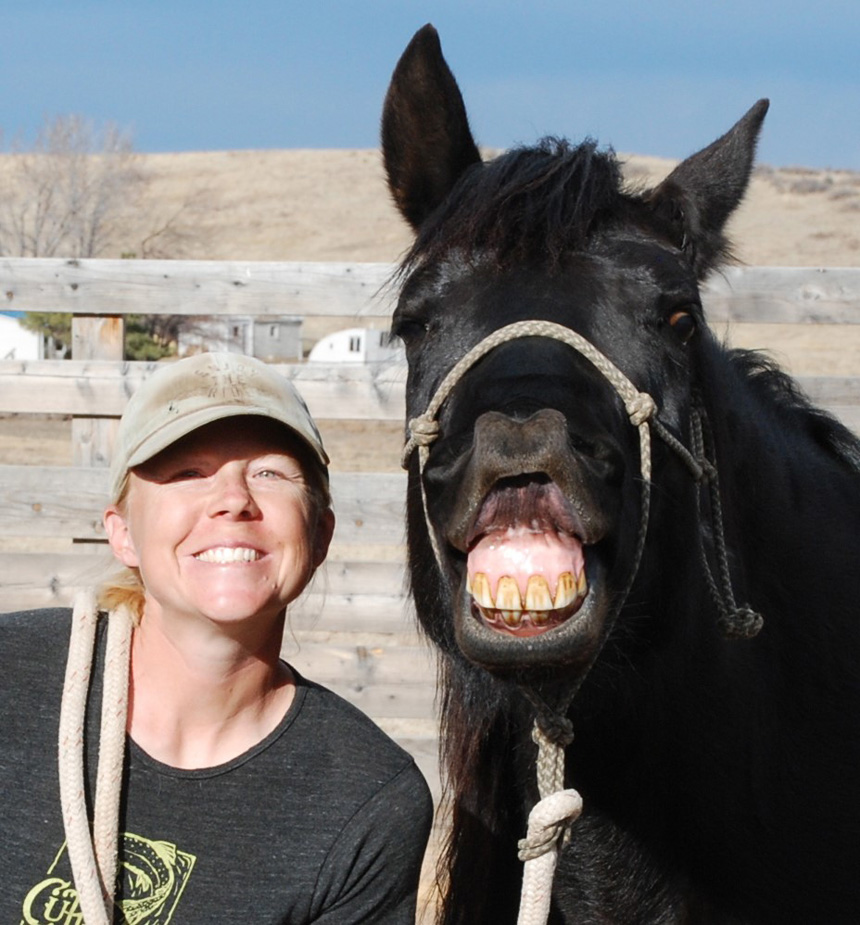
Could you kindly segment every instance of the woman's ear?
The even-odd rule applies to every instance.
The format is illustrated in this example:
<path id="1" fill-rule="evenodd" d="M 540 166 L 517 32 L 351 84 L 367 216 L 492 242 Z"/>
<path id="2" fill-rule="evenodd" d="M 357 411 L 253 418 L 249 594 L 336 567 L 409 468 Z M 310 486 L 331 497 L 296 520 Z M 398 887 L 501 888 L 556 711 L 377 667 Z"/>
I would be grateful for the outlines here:
<path id="1" fill-rule="evenodd" d="M 333 534 L 335 525 L 335 515 L 331 509 L 327 508 L 319 517 L 317 524 L 314 538 L 313 557 L 313 566 L 315 571 L 326 558 Z"/>
<path id="2" fill-rule="evenodd" d="M 104 525 L 113 554 L 124 565 L 131 568 L 137 568 L 140 564 L 131 536 L 126 518 L 116 505 L 110 505 L 105 511 L 103 518 Z"/>

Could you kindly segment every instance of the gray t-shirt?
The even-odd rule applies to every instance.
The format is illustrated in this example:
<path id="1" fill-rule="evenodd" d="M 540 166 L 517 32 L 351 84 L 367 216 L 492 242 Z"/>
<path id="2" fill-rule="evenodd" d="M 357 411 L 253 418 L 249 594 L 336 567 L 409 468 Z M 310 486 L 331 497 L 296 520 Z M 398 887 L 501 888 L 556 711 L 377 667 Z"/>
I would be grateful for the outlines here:
<path id="1" fill-rule="evenodd" d="M 215 923 L 398 923 L 414 923 L 417 881 L 433 812 L 428 787 L 411 758 L 359 711 L 325 688 L 297 676 L 297 694 L 285 718 L 265 740 L 231 762 L 210 769 L 180 770 L 159 763 L 128 741 L 121 816 L 121 848 L 117 922 L 138 925 L 208 925 Z M 0 923 L 80 923 L 63 833 L 57 775 L 57 730 L 70 625 L 69 610 L 43 610 L 0 616 Z M 104 639 L 100 630 L 87 719 L 89 785 L 94 782 Z"/>

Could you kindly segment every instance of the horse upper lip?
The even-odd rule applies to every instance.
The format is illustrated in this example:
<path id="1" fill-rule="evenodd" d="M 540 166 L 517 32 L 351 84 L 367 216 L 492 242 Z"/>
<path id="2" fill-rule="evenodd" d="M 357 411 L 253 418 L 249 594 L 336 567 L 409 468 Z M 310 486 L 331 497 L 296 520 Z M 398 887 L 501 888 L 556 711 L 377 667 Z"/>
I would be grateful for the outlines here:
<path id="1" fill-rule="evenodd" d="M 498 483 L 482 498 L 478 500 L 469 516 L 453 523 L 447 535 L 448 542 L 462 553 L 467 553 L 479 538 L 489 532 L 513 525 L 511 517 L 497 517 L 497 509 L 493 503 L 494 493 L 501 490 Z M 536 520 L 527 522 L 517 519 L 518 523 L 538 531 L 552 531 L 575 536 L 587 545 L 595 541 L 586 528 L 582 518 L 555 482 L 547 481 L 546 493 L 550 500 Z"/>

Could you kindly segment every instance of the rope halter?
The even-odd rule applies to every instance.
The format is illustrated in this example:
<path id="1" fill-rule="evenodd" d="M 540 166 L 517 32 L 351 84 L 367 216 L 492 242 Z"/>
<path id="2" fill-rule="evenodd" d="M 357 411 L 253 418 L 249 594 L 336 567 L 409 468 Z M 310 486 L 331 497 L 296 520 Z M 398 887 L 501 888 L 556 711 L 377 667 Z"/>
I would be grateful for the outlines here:
<path id="1" fill-rule="evenodd" d="M 639 431 L 641 476 L 645 485 L 651 480 L 650 432 L 648 424 L 656 412 L 656 404 L 648 393 L 640 392 L 626 376 L 603 354 L 586 339 L 568 327 L 553 322 L 537 320 L 527 320 L 510 324 L 494 331 L 465 354 L 446 375 L 431 399 L 425 412 L 408 422 L 409 436 L 403 450 L 401 461 L 403 468 L 407 468 L 412 453 L 417 447 L 419 456 L 419 477 L 423 507 L 429 536 L 440 570 L 444 571 L 443 557 L 429 516 L 424 479 L 424 472 L 431 446 L 439 434 L 438 414 L 442 406 L 465 373 L 489 352 L 504 343 L 524 337 L 545 337 L 567 344 L 591 362 L 605 377 L 621 398 L 631 423 Z"/>

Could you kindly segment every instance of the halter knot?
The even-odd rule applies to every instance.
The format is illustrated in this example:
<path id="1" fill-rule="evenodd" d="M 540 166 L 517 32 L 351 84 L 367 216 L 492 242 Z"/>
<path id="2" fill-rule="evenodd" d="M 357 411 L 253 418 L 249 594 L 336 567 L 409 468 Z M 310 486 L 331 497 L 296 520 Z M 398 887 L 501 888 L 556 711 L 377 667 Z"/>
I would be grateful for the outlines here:
<path id="1" fill-rule="evenodd" d="M 422 446 L 430 446 L 438 436 L 439 432 L 439 423 L 434 419 L 426 415 L 421 415 L 410 420 L 409 425 L 409 431 L 415 445 Z"/>
<path id="2" fill-rule="evenodd" d="M 518 857 L 523 862 L 536 859 L 556 848 L 560 840 L 563 840 L 571 825 L 580 815 L 582 808 L 582 798 L 576 790 L 571 789 L 558 791 L 539 801 L 532 809 L 529 815 L 527 836 L 518 841 Z"/>
<path id="3" fill-rule="evenodd" d="M 657 408 L 655 401 L 648 393 L 643 392 L 639 392 L 624 404 L 632 425 L 637 427 L 651 419 L 656 412 Z"/>
<path id="4" fill-rule="evenodd" d="M 749 639 L 755 637 L 763 627 L 763 617 L 749 607 L 745 605 L 724 613 L 718 618 L 718 624 L 720 629 L 726 637 L 731 638 Z"/>
<path id="5" fill-rule="evenodd" d="M 707 482 L 715 480 L 717 476 L 717 469 L 708 459 L 702 456 L 698 461 L 702 471 L 700 481 Z"/>
<path id="6" fill-rule="evenodd" d="M 408 426 L 409 436 L 401 455 L 401 465 L 404 469 L 408 468 L 410 456 L 416 447 L 429 447 L 439 435 L 439 424 L 428 412 L 410 420 Z"/>

